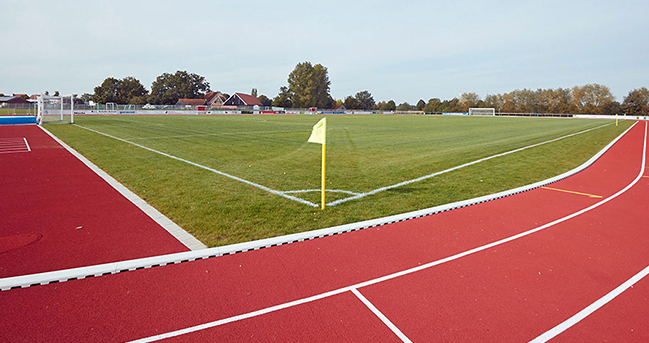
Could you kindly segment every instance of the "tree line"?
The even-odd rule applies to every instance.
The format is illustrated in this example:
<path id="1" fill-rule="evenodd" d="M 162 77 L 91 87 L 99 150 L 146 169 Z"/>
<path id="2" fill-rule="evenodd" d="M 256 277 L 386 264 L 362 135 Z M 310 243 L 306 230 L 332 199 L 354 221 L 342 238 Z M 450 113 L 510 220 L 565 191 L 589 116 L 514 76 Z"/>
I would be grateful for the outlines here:
<path id="1" fill-rule="evenodd" d="M 544 89 L 523 89 L 501 94 L 488 94 L 482 99 L 477 93 L 464 93 L 459 97 L 448 100 L 432 98 L 427 101 L 421 99 L 414 105 L 404 102 L 397 105 L 394 100 L 376 102 L 369 91 L 363 90 L 339 100 L 334 99 L 330 93 L 330 82 L 327 68 L 320 64 L 313 64 L 309 61 L 298 63 L 288 77 L 286 86 L 281 86 L 277 95 L 272 99 L 265 95 L 258 95 L 257 90 L 253 88 L 251 93 L 258 98 L 263 105 L 290 108 L 309 108 L 314 107 L 324 109 L 344 107 L 351 110 L 409 111 L 414 110 L 432 113 L 451 112 L 467 112 L 469 108 L 495 108 L 497 112 L 508 113 L 603 114 L 627 113 L 633 115 L 649 115 L 649 90 L 645 87 L 630 91 L 621 103 L 616 100 L 607 86 L 594 83 L 570 88 Z M 150 92 L 135 78 L 131 76 L 120 79 L 109 77 L 99 86 L 95 87 L 94 94 L 84 94 L 84 100 L 92 100 L 97 103 L 144 104 L 174 105 L 180 98 L 195 99 L 203 99 L 206 93 L 211 91 L 209 82 L 202 76 L 184 71 L 178 71 L 174 74 L 164 73 L 153 81 Z"/>

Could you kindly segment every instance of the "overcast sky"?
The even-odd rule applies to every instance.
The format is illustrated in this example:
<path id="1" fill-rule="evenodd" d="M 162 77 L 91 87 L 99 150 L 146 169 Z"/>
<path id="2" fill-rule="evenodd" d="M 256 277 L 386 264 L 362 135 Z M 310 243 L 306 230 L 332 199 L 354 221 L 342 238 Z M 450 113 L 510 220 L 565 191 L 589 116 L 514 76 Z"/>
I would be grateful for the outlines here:
<path id="1" fill-rule="evenodd" d="M 469 0 L 437 1 L 375 1 L 243 0 L 227 1 L 115 0 L 103 1 L 1 0 L 0 5 L 0 93 L 38 93 L 57 90 L 63 93 L 90 93 L 108 77 L 136 77 L 149 90 L 157 75 L 183 70 L 205 76 L 213 91 L 249 93 L 252 87 L 272 98 L 277 95 L 279 87 L 287 84 L 287 76 L 299 62 L 308 61 L 328 67 L 332 96 L 337 100 L 367 89 L 377 102 L 387 100 L 414 103 L 434 97 L 450 99 L 466 92 L 475 92 L 482 96 L 520 89 L 555 88 L 597 83 L 609 86 L 619 102 L 630 90 L 649 85 L 649 0 L 534 1 L 509 0 L 493 1 Z"/>

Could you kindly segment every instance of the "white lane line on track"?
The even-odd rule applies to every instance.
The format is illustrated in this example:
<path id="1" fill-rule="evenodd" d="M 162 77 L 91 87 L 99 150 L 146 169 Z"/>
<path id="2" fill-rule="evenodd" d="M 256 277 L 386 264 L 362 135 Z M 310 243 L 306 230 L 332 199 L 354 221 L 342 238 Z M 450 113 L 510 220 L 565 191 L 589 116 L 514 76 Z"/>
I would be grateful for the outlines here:
<path id="1" fill-rule="evenodd" d="M 28 143 L 28 142 L 24 136 L 23 138 L 24 142 L 26 147 L 27 147 L 28 152 L 31 152 L 31 149 Z"/>
<path id="2" fill-rule="evenodd" d="M 649 265 L 641 271 L 602 297 L 563 322 L 534 339 L 529 343 L 542 343 L 552 339 L 558 335 L 576 324 L 618 296 L 643 278 L 649 274 Z M 647 138 L 647 122 L 645 125 L 645 143 Z M 644 158 L 643 160 L 643 165 L 640 176 L 641 178 L 644 171 Z M 646 144 L 643 152 L 643 156 L 646 156 Z"/>
<path id="3" fill-rule="evenodd" d="M 328 206 L 335 206 L 351 200 L 356 200 L 364 197 L 407 185 L 428 179 L 437 176 L 489 160 L 525 150 L 574 136 L 598 129 L 606 126 L 613 125 L 610 123 L 560 137 L 550 140 L 538 143 L 512 150 L 497 154 L 473 161 L 447 169 L 410 180 L 379 188 L 350 197 L 334 201 L 326 204 Z"/>
<path id="4" fill-rule="evenodd" d="M 313 207 L 319 207 L 319 205 L 300 198 L 289 195 L 262 185 L 212 168 L 187 160 L 150 148 L 143 145 L 139 144 L 89 128 L 75 124 L 73 125 L 105 136 L 114 139 L 118 140 L 161 155 L 182 162 L 189 164 L 235 180 L 249 185 L 273 194 L 307 205 Z"/>
<path id="5" fill-rule="evenodd" d="M 579 312 L 565 321 L 532 340 L 530 343 L 542 343 L 552 339 L 558 335 L 571 327 L 615 298 L 649 274 L 649 265 L 641 271 L 607 294 Z"/>
<path id="6" fill-rule="evenodd" d="M 365 306 L 369 309 L 396 335 L 400 338 L 402 342 L 407 343 L 412 343 L 412 341 L 400 330 L 381 312 L 367 299 L 356 289 L 352 288 L 351 290 L 354 295 L 362 301 Z"/>
<path id="7" fill-rule="evenodd" d="M 190 333 L 257 316 L 321 299 L 356 289 L 368 286 L 417 272 L 423 270 L 495 247 L 535 233 L 566 221 L 597 208 L 625 193 L 639 181 L 644 173 L 645 169 L 647 137 L 647 125 L 646 123 L 643 147 L 643 151 L 641 167 L 640 171 L 634 180 L 622 189 L 614 194 L 588 207 L 536 228 L 475 248 L 419 266 L 353 285 L 308 297 L 243 314 L 179 330 L 169 332 L 132 341 L 133 343 L 151 342 Z"/>

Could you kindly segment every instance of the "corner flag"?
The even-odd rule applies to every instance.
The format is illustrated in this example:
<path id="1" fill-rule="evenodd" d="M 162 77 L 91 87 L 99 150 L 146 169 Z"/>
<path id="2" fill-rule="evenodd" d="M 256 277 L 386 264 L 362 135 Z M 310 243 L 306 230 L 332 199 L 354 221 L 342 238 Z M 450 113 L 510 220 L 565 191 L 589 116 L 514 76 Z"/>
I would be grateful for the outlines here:
<path id="1" fill-rule="evenodd" d="M 309 139 L 308 138 L 308 142 L 323 144 L 323 145 L 326 144 L 326 117 L 322 118 L 319 122 L 314 125 L 313 130 Z"/>
<path id="2" fill-rule="evenodd" d="M 325 178 L 326 144 L 326 116 L 319 121 L 319 122 L 314 125 L 313 130 L 309 139 L 308 138 L 308 142 L 322 144 L 322 172 L 321 181 L 322 185 L 321 202 L 321 209 L 325 209 Z"/>

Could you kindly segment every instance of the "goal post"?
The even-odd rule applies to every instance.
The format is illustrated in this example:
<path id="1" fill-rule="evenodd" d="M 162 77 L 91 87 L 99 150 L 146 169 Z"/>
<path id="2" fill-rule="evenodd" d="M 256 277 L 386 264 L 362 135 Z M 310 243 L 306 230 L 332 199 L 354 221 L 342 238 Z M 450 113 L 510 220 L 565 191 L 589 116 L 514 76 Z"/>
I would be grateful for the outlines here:
<path id="1" fill-rule="evenodd" d="M 469 108 L 469 115 L 474 115 L 491 116 L 495 116 L 495 108 Z"/>
<path id="2" fill-rule="evenodd" d="M 74 123 L 74 105 L 76 94 L 65 95 L 61 96 L 56 96 L 42 95 L 42 94 L 37 97 L 37 104 L 36 119 L 38 124 L 51 123 Z"/>

